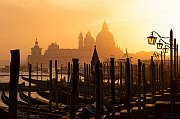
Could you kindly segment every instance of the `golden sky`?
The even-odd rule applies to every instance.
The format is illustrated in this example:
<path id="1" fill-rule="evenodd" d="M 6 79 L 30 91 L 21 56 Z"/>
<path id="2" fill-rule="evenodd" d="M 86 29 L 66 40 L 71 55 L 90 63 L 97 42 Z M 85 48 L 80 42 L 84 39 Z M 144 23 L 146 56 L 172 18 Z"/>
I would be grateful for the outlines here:
<path id="1" fill-rule="evenodd" d="M 19 48 L 21 51 L 21 58 L 25 59 L 28 54 L 30 54 L 30 48 L 33 47 L 36 38 L 38 39 L 40 47 L 43 47 L 43 52 L 47 49 L 48 45 L 52 42 L 57 42 L 60 46 L 60 48 L 78 48 L 78 35 L 81 30 L 84 36 L 90 30 L 93 37 L 96 38 L 96 36 L 101 29 L 104 19 L 108 24 L 109 30 L 113 33 L 116 43 L 124 52 L 127 47 L 129 52 L 133 52 L 155 50 L 157 46 L 151 46 L 147 44 L 147 36 L 149 36 L 151 31 L 156 30 L 161 36 L 169 36 L 170 29 L 173 29 L 174 33 L 174 37 L 177 38 L 177 42 L 180 41 L 178 32 L 180 32 L 180 13 L 179 15 L 180 7 L 180 0 L 0 0 L 0 59 L 9 59 L 10 54 L 9 50 Z"/>

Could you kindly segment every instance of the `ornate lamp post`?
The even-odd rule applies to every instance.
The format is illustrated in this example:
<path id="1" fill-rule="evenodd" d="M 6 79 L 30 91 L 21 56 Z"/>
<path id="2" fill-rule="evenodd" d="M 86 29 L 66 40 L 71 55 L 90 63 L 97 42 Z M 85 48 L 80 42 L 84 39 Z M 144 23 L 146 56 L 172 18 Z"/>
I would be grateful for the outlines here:
<path id="1" fill-rule="evenodd" d="M 163 53 L 168 53 L 169 49 L 167 45 L 165 45 L 165 48 L 162 48 Z"/>
<path id="2" fill-rule="evenodd" d="M 159 35 L 156 31 L 152 31 L 151 34 L 151 36 L 147 37 L 148 41 L 148 44 L 153 45 L 157 44 L 157 48 L 160 49 L 161 49 L 163 44 L 162 45 L 161 41 L 165 44 L 165 48 L 163 48 L 165 54 L 166 51 L 167 52 L 166 46 L 168 46 L 170 49 L 170 81 L 171 95 L 171 102 L 172 106 L 170 106 L 173 107 L 174 102 L 173 95 L 174 91 L 173 90 L 173 69 L 172 62 L 173 58 L 172 60 L 173 56 L 172 54 L 173 52 L 173 32 L 171 28 L 170 33 L 170 37 L 163 37 Z M 154 37 L 153 34 L 154 33 L 160 38 L 159 43 L 156 43 L 156 41 L 157 37 Z M 170 43 L 164 41 L 163 39 L 170 39 Z M 173 112 L 173 108 L 172 108 L 172 112 Z"/>
<path id="3" fill-rule="evenodd" d="M 160 68 L 160 73 L 161 85 L 162 95 L 164 91 L 164 86 L 165 82 L 164 84 L 164 79 L 166 79 L 164 74 L 165 70 L 164 68 L 165 66 L 165 55 L 167 52 L 168 54 L 168 48 L 163 48 L 161 52 L 162 53 L 159 53 L 155 51 L 153 54 L 153 56 L 157 58 L 157 60 L 160 56 L 160 62 L 161 60 L 160 65 L 161 63 Z M 163 61 L 163 55 L 164 55 L 164 64 Z M 164 54 L 163 54 L 163 53 L 164 53 Z"/>
<path id="4" fill-rule="evenodd" d="M 157 44 L 157 49 L 162 49 L 163 44 L 164 43 L 168 45 L 170 44 L 166 42 L 162 39 L 168 39 L 171 37 L 163 37 L 159 35 L 156 31 L 152 31 L 151 34 L 151 36 L 147 37 L 148 41 L 148 44 L 153 45 Z M 154 37 L 153 34 L 154 32 L 157 36 L 158 34 L 158 36 L 160 39 L 159 38 L 159 43 L 156 43 L 157 37 Z M 160 42 L 162 41 L 163 43 Z"/>

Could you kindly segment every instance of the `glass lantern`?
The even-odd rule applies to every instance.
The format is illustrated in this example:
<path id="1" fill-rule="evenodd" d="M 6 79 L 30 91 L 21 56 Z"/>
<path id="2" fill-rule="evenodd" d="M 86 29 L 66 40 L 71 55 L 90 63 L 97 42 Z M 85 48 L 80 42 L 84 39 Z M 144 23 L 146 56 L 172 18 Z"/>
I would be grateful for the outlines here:
<path id="1" fill-rule="evenodd" d="M 147 37 L 148 41 L 148 44 L 153 45 L 155 45 L 157 37 L 154 37 L 152 34 L 151 36 Z"/>

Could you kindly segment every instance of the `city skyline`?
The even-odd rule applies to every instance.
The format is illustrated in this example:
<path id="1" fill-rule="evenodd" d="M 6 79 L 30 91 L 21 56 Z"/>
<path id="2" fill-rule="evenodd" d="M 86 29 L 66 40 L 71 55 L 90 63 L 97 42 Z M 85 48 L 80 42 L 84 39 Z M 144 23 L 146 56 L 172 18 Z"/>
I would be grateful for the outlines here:
<path id="1" fill-rule="evenodd" d="M 43 54 L 42 49 L 39 45 L 37 38 L 34 45 L 35 46 L 31 48 L 31 54 L 29 54 L 27 58 L 27 62 L 33 65 L 41 64 L 47 67 L 49 66 L 49 60 L 56 60 L 60 62 L 58 63 L 65 65 L 65 66 L 69 63 L 67 62 L 71 62 L 73 58 L 78 58 L 81 65 L 85 63 L 89 63 L 92 61 L 93 51 L 95 50 L 100 61 L 105 61 L 109 58 L 113 56 L 114 58 L 118 59 L 122 58 L 124 54 L 123 53 L 120 49 L 118 45 L 117 47 L 114 41 L 114 37 L 108 27 L 108 25 L 104 20 L 101 31 L 100 30 L 98 34 L 95 39 L 91 36 L 91 32 L 90 31 L 86 33 L 86 34 L 83 38 L 83 35 L 80 31 L 78 38 L 78 48 L 74 49 L 68 49 L 60 48 L 58 44 L 56 42 L 49 45 L 47 50 L 46 50 Z M 96 38 L 96 42 L 95 40 Z"/>
<path id="2" fill-rule="evenodd" d="M 95 1 L 89 0 L 85 1 L 81 0 L 64 1 L 60 0 L 2 0 L 0 3 L 0 14 L 1 18 L 0 23 L 1 28 L 0 31 L 0 40 L 1 38 L 0 47 L 0 59 L 9 59 L 9 50 L 19 48 L 21 51 L 21 59 L 25 60 L 28 54 L 30 54 L 30 49 L 33 45 L 36 37 L 40 43 L 43 50 L 47 49 L 48 45 L 53 42 L 57 42 L 60 46 L 60 48 L 78 48 L 78 41 L 77 36 L 81 31 L 84 35 L 90 30 L 93 37 L 95 38 L 100 30 L 104 19 L 108 24 L 109 28 L 113 34 L 116 44 L 125 52 L 126 47 L 130 53 L 135 53 L 141 51 L 154 51 L 157 47 L 148 45 L 146 37 L 149 36 L 151 31 L 155 30 L 163 36 L 169 36 L 170 29 L 173 29 L 174 33 L 174 38 L 177 38 L 177 43 L 179 40 L 179 35 L 177 34 L 180 29 L 180 24 L 177 22 L 180 20 L 180 16 L 178 13 L 179 9 L 178 5 L 179 1 L 175 0 L 170 1 L 166 0 L 152 1 L 143 0 L 131 1 L 117 0 L 111 1 L 105 0 Z"/>

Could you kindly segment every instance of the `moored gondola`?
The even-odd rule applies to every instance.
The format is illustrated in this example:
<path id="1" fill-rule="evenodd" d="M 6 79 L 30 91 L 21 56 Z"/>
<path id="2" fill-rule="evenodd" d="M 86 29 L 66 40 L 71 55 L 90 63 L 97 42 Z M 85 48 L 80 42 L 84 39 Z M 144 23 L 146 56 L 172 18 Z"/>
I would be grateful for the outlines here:
<path id="1" fill-rule="evenodd" d="M 30 104 L 33 105 L 47 105 L 48 103 L 47 104 L 44 100 L 44 102 L 32 97 L 30 97 Z M 28 103 L 28 96 L 25 94 L 24 93 L 20 87 L 19 89 L 19 97 L 24 101 Z"/>
<path id="2" fill-rule="evenodd" d="M 49 80 L 41 80 L 31 79 L 31 83 L 37 85 L 38 85 L 46 89 L 50 88 L 49 87 Z M 67 87 L 67 82 L 64 80 L 59 81 L 56 83 L 55 80 L 53 80 L 54 84 L 58 85 L 57 86 L 59 91 L 60 90 L 66 91 L 70 88 Z M 23 76 L 22 75 L 22 79 L 28 82 L 29 82 L 29 78 L 27 78 Z"/>
<path id="3" fill-rule="evenodd" d="M 64 103 L 62 104 L 68 105 L 69 104 L 68 100 L 70 99 L 70 94 L 66 92 L 58 91 L 58 102 L 60 103 Z M 95 98 L 94 97 L 88 98 L 79 97 L 78 100 L 79 105 L 80 103 L 85 104 L 91 104 L 95 102 Z M 44 91 L 40 88 L 41 87 L 37 85 L 37 93 L 42 97 L 48 100 L 49 98 L 49 92 Z M 56 102 L 56 93 L 54 93 L 56 92 L 52 93 L 52 101 L 55 102 Z"/>
<path id="4" fill-rule="evenodd" d="M 58 103 L 68 104 L 68 96 L 70 100 L 70 95 L 64 93 L 60 95 L 58 95 Z M 48 100 L 49 100 L 49 93 L 45 91 L 42 90 L 38 84 L 37 87 L 37 93 L 42 97 Z M 56 94 L 54 93 L 52 93 L 52 101 L 55 102 L 56 102 Z M 63 96 L 63 94 L 64 94 L 64 95 Z"/>
<path id="5" fill-rule="evenodd" d="M 58 111 L 51 113 L 49 113 L 48 106 L 44 105 L 43 107 L 43 105 L 38 108 L 36 107 L 38 106 L 35 106 L 31 105 L 30 108 L 32 110 L 29 110 L 29 107 L 27 103 L 20 101 L 18 101 L 17 104 L 18 110 L 22 112 L 27 112 L 33 114 L 37 114 L 45 116 L 56 117 L 62 117 L 62 116 L 67 114 L 67 113 L 62 111 Z M 2 90 L 1 99 L 2 101 L 5 105 L 10 106 L 11 102 L 10 104 L 10 100 L 8 96 L 6 96 L 4 89 Z"/>
<path id="6" fill-rule="evenodd" d="M 36 84 L 43 86 L 44 87 L 48 87 L 48 82 L 50 81 L 41 80 L 31 79 L 31 83 L 34 84 L 38 85 Z M 29 82 L 29 78 L 27 78 L 22 75 L 22 79 L 28 82 Z"/>
<path id="7" fill-rule="evenodd" d="M 8 106 L 11 104 L 10 101 L 9 97 L 7 96 L 6 95 L 4 89 L 2 89 L 1 99 L 4 104 Z M 27 103 L 20 101 L 17 102 L 18 106 L 18 107 L 25 106 L 27 106 Z"/>

